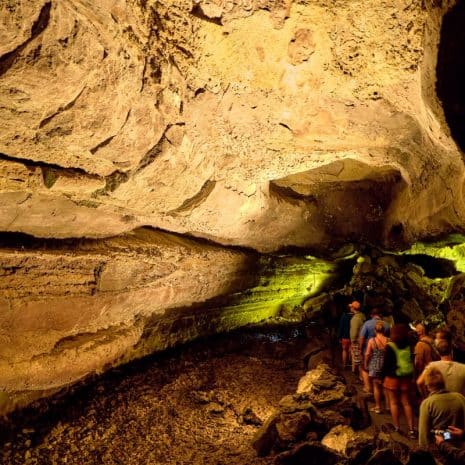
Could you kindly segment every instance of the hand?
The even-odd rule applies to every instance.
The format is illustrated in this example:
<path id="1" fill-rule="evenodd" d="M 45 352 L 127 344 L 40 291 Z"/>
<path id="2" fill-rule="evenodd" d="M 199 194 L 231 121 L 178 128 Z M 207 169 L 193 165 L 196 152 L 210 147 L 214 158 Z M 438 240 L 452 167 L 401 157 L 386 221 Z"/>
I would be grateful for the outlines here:
<path id="1" fill-rule="evenodd" d="M 452 438 L 457 440 L 462 439 L 464 432 L 465 431 L 461 429 L 454 426 L 448 426 L 448 430 L 450 431 Z"/>
<path id="2" fill-rule="evenodd" d="M 442 435 L 435 435 L 435 439 L 436 445 L 438 445 L 439 446 L 443 441 L 444 443 L 444 439 Z"/>

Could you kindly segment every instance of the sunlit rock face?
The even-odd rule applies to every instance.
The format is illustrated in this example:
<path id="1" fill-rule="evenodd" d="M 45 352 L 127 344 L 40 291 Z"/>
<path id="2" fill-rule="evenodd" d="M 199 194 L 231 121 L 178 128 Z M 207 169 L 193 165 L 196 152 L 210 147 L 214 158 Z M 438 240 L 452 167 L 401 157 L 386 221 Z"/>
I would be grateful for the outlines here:
<path id="1" fill-rule="evenodd" d="M 251 285 L 256 281 L 253 272 L 255 268 L 252 258 L 241 253 L 206 245 L 200 245 L 165 234 L 141 230 L 134 233 L 103 241 L 85 241 L 58 248 L 52 243 L 31 244 L 21 251 L 6 249 L 1 253 L 3 272 L 1 283 L 2 292 L 0 321 L 1 333 L 0 365 L 2 384 L 8 389 L 35 390 L 55 388 L 102 367 L 102 363 L 123 357 L 139 343 L 151 320 L 153 324 L 163 317 L 167 308 L 179 308 Z M 160 335 L 159 349 L 170 345 L 165 335 Z M 177 337 L 189 339 L 189 333 L 179 328 Z M 171 314 L 170 324 L 183 320 L 180 315 Z M 192 311 L 189 317 L 193 323 L 202 317 Z"/>
<path id="2" fill-rule="evenodd" d="M 453 1 L 400 1 L 184 0 L 60 0 L 4 0 L 0 4 L 0 232 L 49 239 L 73 239 L 72 246 L 57 241 L 50 252 L 21 246 L 21 238 L 1 252 L 3 272 L 0 322 L 1 362 L 7 371 L 0 390 L 12 391 L 53 389 L 142 351 L 144 337 L 152 341 L 146 351 L 192 338 L 199 321 L 184 322 L 184 334 L 175 324 L 160 343 L 148 323 L 162 314 L 169 319 L 176 308 L 186 307 L 257 285 L 255 252 L 276 252 L 287 246 L 308 247 L 318 252 L 355 240 L 394 248 L 444 232 L 463 229 L 465 217 L 462 189 L 464 173 L 462 154 L 451 134 L 459 134 L 463 103 L 459 86 L 448 80 L 461 56 L 462 35 L 441 33 L 442 21 L 459 34 L 461 12 Z M 142 226 L 215 242 L 218 246 L 179 243 Z M 113 245 L 77 245 L 79 238 L 103 239 L 121 235 Z M 225 328 L 257 320 L 259 311 L 229 324 Z M 455 52 L 449 57 L 441 39 L 455 40 Z M 250 251 L 228 250 L 220 246 L 242 246 Z M 435 92 L 439 74 L 438 92 L 448 107 L 444 109 Z M 307 286 L 308 295 L 316 292 L 316 286 Z M 24 381 L 29 369 L 32 381 Z"/>
<path id="3" fill-rule="evenodd" d="M 142 224 L 271 252 L 287 245 L 322 247 L 356 237 L 393 245 L 462 226 L 465 212 L 462 197 L 463 164 L 460 152 L 450 136 L 435 89 L 441 19 L 453 2 L 402 1 L 382 5 L 377 1 L 319 1 L 311 2 L 259 0 L 203 1 L 44 1 L 3 1 L 1 7 L 0 114 L 2 125 L 0 140 L 2 181 L 0 229 L 43 237 L 102 237 L 124 233 Z"/>

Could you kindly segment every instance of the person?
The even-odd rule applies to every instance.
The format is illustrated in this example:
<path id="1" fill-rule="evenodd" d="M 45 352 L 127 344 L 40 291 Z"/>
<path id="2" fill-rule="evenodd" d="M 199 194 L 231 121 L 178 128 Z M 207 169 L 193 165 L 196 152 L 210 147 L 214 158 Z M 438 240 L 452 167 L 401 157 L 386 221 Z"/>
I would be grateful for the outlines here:
<path id="1" fill-rule="evenodd" d="M 419 443 L 420 447 L 426 447 L 432 442 L 431 439 L 433 435 L 432 431 L 437 430 L 446 430 L 448 425 L 455 425 L 462 429 L 465 427 L 465 398 L 462 394 L 455 392 L 450 392 L 445 389 L 445 381 L 440 371 L 434 367 L 426 370 L 425 379 L 425 383 L 430 395 L 420 404 L 419 423 Z"/>
<path id="2" fill-rule="evenodd" d="M 437 361 L 430 362 L 423 372 L 417 380 L 417 385 L 421 393 L 425 391 L 425 374 L 427 369 L 434 368 L 439 370 L 444 378 L 445 382 L 445 388 L 451 392 L 459 392 L 465 396 L 465 364 L 460 363 L 452 360 L 452 344 L 446 339 L 439 339 L 437 342 L 436 349 L 441 359 Z"/>
<path id="3" fill-rule="evenodd" d="M 359 301 L 355 300 L 348 305 L 353 315 L 350 324 L 350 338 L 351 344 L 352 366 L 352 370 L 355 374 L 358 371 L 362 361 L 361 356 L 359 341 L 359 336 L 360 330 L 365 320 L 365 315 L 361 311 L 361 305 Z"/>
<path id="4" fill-rule="evenodd" d="M 388 398 L 393 423 L 396 431 L 399 431 L 400 404 L 402 405 L 409 430 L 407 435 L 412 439 L 416 438 L 416 434 L 413 423 L 414 422 L 412 402 L 412 394 L 414 389 L 413 380 L 414 369 L 409 339 L 409 329 L 407 325 L 401 324 L 395 324 L 391 329 L 390 333 L 391 341 L 387 343 L 385 351 L 385 357 L 383 371 L 384 379 L 383 386 Z"/>
<path id="5" fill-rule="evenodd" d="M 381 322 L 383 326 L 383 334 L 389 334 L 389 325 L 381 319 L 381 313 L 378 308 L 373 308 L 370 315 L 371 319 L 364 322 L 364 323 L 360 330 L 359 340 L 359 344 L 362 356 L 362 359 L 365 359 L 365 354 L 368 340 L 372 338 L 376 335 L 375 330 L 375 326 L 377 322 Z M 363 390 L 367 393 L 371 393 L 372 389 L 372 384 L 365 364 L 362 364 L 360 368 L 363 384 Z"/>
<path id="6" fill-rule="evenodd" d="M 365 355 L 365 365 L 368 370 L 368 375 L 373 386 L 373 390 L 375 405 L 373 411 L 378 414 L 382 413 L 382 408 L 381 404 L 382 400 L 382 382 L 383 384 L 382 372 L 384 361 L 385 348 L 389 340 L 384 334 L 385 328 L 383 321 L 380 320 L 375 323 L 375 336 L 369 339 Z"/>
<path id="7" fill-rule="evenodd" d="M 444 340 L 448 341 L 452 348 L 453 340 L 452 333 L 448 327 L 444 326 L 436 330 L 434 340 L 434 346 L 436 347 L 439 342 L 439 341 Z M 453 356 L 452 352 L 451 355 Z"/>
<path id="8" fill-rule="evenodd" d="M 340 342 L 342 349 L 342 365 L 344 368 L 347 366 L 350 359 L 350 324 L 352 317 L 352 313 L 349 306 L 346 311 L 342 314 L 339 322 L 338 335 L 338 339 Z"/>
<path id="9" fill-rule="evenodd" d="M 452 440 L 446 441 L 443 434 L 435 434 L 435 441 L 438 448 L 441 453 L 446 459 L 448 464 L 465 464 L 465 449 L 457 446 L 461 442 L 465 439 L 464 434 L 464 430 L 452 425 L 447 426 L 447 431 L 450 433 Z"/>
<path id="10" fill-rule="evenodd" d="M 417 334 L 418 340 L 415 346 L 414 351 L 415 356 L 414 363 L 416 377 L 418 377 L 424 370 L 427 365 L 431 362 L 440 359 L 439 355 L 437 351 L 433 345 L 433 339 L 427 334 L 425 325 L 422 323 L 417 323 L 415 330 Z"/>
<path id="11" fill-rule="evenodd" d="M 419 321 L 414 327 L 417 338 L 417 342 L 415 343 L 414 354 L 415 377 L 417 381 L 420 379 L 421 375 L 426 367 L 430 362 L 439 360 L 440 358 L 439 354 L 433 343 L 433 339 L 427 334 L 425 325 Z M 418 401 L 427 397 L 428 393 L 423 383 L 417 384 Z"/>
<path id="12" fill-rule="evenodd" d="M 392 310 L 388 308 L 385 308 L 382 312 L 382 317 L 383 321 L 387 323 L 389 325 L 390 329 L 395 323 L 392 313 Z"/>

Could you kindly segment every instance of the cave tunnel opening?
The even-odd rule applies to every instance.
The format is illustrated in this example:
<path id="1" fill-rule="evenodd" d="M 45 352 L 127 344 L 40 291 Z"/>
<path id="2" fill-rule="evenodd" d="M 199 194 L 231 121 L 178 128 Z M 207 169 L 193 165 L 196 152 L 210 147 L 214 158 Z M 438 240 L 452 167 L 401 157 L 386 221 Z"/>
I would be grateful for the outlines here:
<path id="1" fill-rule="evenodd" d="M 465 78 L 465 0 L 459 0 L 455 6 L 444 16 L 441 31 L 440 43 L 438 52 L 436 92 L 443 105 L 445 117 L 450 129 L 452 136 L 460 149 L 465 153 L 465 85 L 464 87 Z"/>
<path id="2" fill-rule="evenodd" d="M 405 261 L 404 266 L 409 262 L 418 265 L 424 270 L 425 276 L 431 279 L 440 278 L 447 278 L 458 274 L 459 272 L 456 268 L 455 264 L 453 261 L 443 258 L 430 256 L 426 254 L 405 254 L 404 257 Z"/>

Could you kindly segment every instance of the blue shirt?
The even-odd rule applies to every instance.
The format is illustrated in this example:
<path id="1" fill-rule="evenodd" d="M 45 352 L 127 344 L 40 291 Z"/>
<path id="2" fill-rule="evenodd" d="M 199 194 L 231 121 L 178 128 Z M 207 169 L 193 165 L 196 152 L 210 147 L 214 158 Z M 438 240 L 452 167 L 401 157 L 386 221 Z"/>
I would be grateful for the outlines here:
<path id="1" fill-rule="evenodd" d="M 375 337 L 376 334 L 375 329 L 376 324 L 378 321 L 384 321 L 379 317 L 375 317 L 371 319 L 366 321 L 363 325 L 360 331 L 360 335 L 359 336 L 364 338 L 366 343 L 370 338 Z M 389 324 L 385 322 L 383 322 L 384 324 L 384 334 L 389 337 L 390 328 Z"/>
<path id="2" fill-rule="evenodd" d="M 364 354 L 367 346 L 368 340 L 376 335 L 375 328 L 377 321 L 384 321 L 379 317 L 375 317 L 366 321 L 363 325 L 360 331 L 359 337 L 364 337 L 364 343 L 361 349 L 362 353 Z M 389 336 L 390 331 L 390 327 L 387 322 L 383 322 L 384 324 L 384 335 Z"/>

